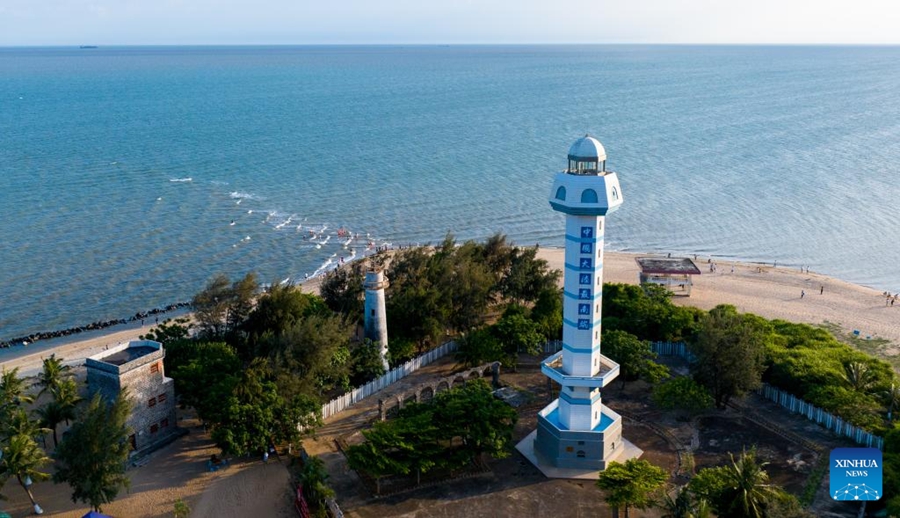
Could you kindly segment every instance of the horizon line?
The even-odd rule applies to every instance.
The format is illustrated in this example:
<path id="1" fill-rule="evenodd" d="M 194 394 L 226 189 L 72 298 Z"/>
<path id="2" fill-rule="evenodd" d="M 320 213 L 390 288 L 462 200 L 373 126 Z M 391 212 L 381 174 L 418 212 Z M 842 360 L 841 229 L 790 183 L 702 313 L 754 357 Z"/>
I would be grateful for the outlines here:
<path id="1" fill-rule="evenodd" d="M 157 47 L 505 47 L 528 46 L 691 46 L 718 47 L 899 47 L 900 42 L 886 43 L 864 42 L 693 42 L 509 42 L 502 43 L 490 42 L 440 43 L 406 42 L 354 43 L 345 42 L 331 43 L 165 43 L 88 43 L 52 44 L 30 44 L 12 45 L 0 44 L 0 48 L 79 48 L 90 47 L 94 48 Z"/>

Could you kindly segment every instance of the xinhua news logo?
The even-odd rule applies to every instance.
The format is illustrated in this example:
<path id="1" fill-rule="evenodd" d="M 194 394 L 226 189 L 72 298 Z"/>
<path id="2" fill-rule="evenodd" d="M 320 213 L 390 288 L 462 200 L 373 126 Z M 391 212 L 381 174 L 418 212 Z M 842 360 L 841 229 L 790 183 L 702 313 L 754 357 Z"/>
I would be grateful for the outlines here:
<path id="1" fill-rule="evenodd" d="M 882 452 L 875 448 L 838 448 L 831 451 L 830 458 L 830 492 L 832 499 L 840 501 L 870 501 L 879 500 L 882 495 Z"/>

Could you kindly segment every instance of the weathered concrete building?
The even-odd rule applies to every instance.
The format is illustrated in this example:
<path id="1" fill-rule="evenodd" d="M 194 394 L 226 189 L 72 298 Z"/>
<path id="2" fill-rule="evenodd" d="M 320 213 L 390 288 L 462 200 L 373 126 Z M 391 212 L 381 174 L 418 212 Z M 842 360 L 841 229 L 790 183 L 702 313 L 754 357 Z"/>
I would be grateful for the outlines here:
<path id="1" fill-rule="evenodd" d="M 87 379 L 90 393 L 100 392 L 103 397 L 112 400 L 126 387 L 134 408 L 128 422 L 134 433 L 130 438 L 133 449 L 139 453 L 171 439 L 177 431 L 175 407 L 174 380 L 165 376 L 163 364 L 165 353 L 161 343 L 147 340 L 121 344 L 86 359 Z"/>

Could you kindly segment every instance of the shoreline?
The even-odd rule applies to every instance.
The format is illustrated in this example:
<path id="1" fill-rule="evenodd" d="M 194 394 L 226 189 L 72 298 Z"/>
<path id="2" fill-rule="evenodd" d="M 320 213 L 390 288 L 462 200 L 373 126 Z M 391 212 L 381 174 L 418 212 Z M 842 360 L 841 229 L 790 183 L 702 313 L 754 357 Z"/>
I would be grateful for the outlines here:
<path id="1" fill-rule="evenodd" d="M 721 261 L 714 257 L 697 254 L 696 263 L 702 274 L 694 277 L 694 288 L 690 297 L 674 296 L 672 300 L 675 304 L 708 310 L 720 304 L 732 304 L 741 312 L 753 313 L 768 319 L 777 319 L 813 325 L 832 324 L 848 334 L 858 331 L 861 338 L 871 337 L 890 341 L 881 352 L 886 356 L 900 355 L 900 304 L 884 305 L 884 295 L 873 288 L 850 283 L 824 274 L 800 272 L 799 267 L 776 267 L 757 262 Z M 136 339 L 155 325 L 129 322 L 114 330 L 103 329 L 40 341 L 29 345 L 0 349 L 0 369 L 20 368 L 22 376 L 34 375 L 39 371 L 43 357 L 55 354 L 69 365 L 80 365 L 85 358 L 116 344 Z M 608 251 L 604 253 L 604 282 L 637 284 L 639 270 L 634 258 L 641 256 L 666 257 L 662 254 Z M 564 266 L 564 248 L 539 247 L 538 257 L 548 261 L 550 268 L 562 270 Z M 317 276 L 297 285 L 304 293 L 318 293 L 323 276 Z M 166 314 L 165 319 L 191 315 L 188 311 Z M 704 270 L 707 264 L 706 260 L 718 265 L 714 274 Z"/>

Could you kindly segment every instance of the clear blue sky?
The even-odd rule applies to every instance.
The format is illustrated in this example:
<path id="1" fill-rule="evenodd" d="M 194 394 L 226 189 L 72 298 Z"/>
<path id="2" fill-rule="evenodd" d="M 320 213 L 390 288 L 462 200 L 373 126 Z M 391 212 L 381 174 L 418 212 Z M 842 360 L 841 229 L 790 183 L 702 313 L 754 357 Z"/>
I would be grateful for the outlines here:
<path id="1" fill-rule="evenodd" d="M 474 43 L 841 43 L 900 44 L 900 0 L 459 0 L 0 0 L 0 46 L 38 45 L 191 44 Z"/>

